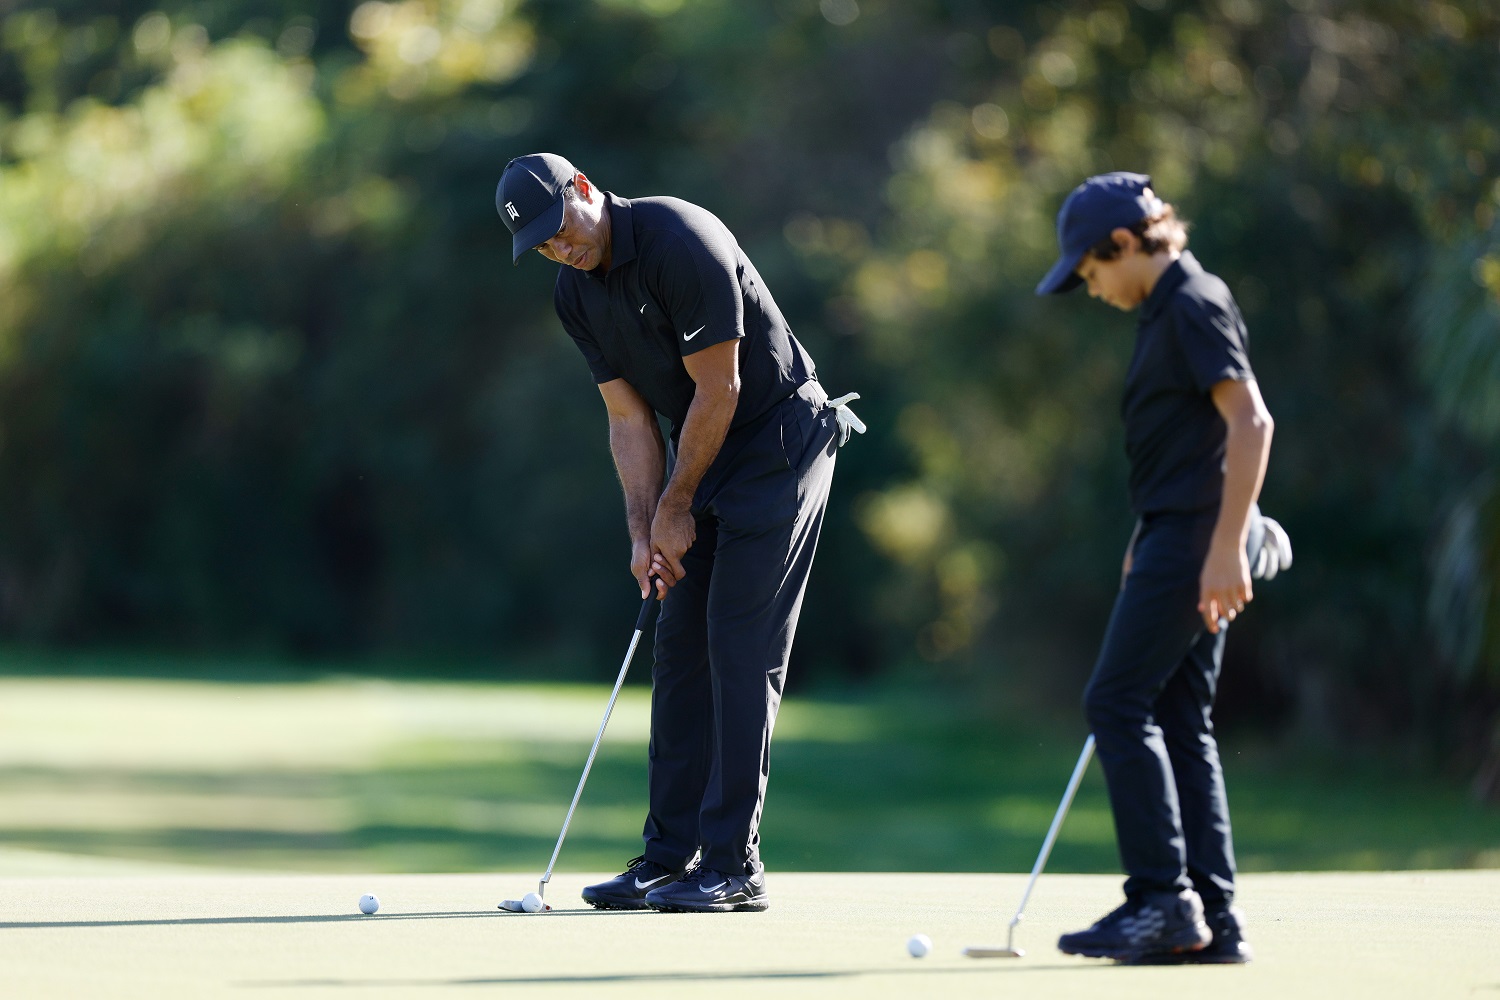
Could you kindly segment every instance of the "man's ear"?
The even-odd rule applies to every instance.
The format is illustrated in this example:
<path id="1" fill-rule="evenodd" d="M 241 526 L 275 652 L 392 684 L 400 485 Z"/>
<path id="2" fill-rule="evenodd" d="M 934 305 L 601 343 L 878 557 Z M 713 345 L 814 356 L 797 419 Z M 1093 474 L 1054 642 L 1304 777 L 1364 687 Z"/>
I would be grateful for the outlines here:
<path id="1" fill-rule="evenodd" d="M 574 182 L 574 188 L 582 199 L 586 202 L 592 203 L 596 190 L 584 173 L 580 172 L 576 175 Z"/>

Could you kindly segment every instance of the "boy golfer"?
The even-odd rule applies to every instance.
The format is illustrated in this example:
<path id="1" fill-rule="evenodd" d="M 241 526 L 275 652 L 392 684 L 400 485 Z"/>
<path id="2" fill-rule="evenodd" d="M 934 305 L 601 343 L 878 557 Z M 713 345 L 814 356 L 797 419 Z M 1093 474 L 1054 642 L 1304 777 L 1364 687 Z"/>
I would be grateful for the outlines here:
<path id="1" fill-rule="evenodd" d="M 1123 398 L 1130 501 L 1139 520 L 1124 558 L 1122 583 L 1083 702 L 1109 790 L 1121 859 L 1127 875 L 1124 904 L 1085 930 L 1063 935 L 1058 946 L 1065 953 L 1135 962 L 1247 962 L 1251 956 L 1235 901 L 1235 866 L 1225 786 L 1211 717 L 1228 624 L 1252 601 L 1252 574 L 1266 579 L 1291 563 L 1287 535 L 1256 508 L 1274 427 L 1250 364 L 1244 322 L 1227 286 L 1186 251 L 1187 228 L 1153 192 L 1149 176 L 1120 172 L 1091 177 L 1069 194 L 1057 218 L 1061 257 L 1036 289 L 1043 296 L 1086 285 L 1090 295 L 1124 311 L 1139 310 L 1137 337 Z"/>

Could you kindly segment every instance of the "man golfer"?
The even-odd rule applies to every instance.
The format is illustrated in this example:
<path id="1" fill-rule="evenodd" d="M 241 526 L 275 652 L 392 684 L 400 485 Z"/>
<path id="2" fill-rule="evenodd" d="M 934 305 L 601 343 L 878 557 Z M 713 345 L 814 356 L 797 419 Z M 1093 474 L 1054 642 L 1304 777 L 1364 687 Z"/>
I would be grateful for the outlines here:
<path id="1" fill-rule="evenodd" d="M 1248 358 L 1248 333 L 1228 287 L 1186 251 L 1187 228 L 1154 192 L 1146 175 L 1120 172 L 1091 177 L 1069 194 L 1058 215 L 1059 259 L 1037 288 L 1039 296 L 1086 286 L 1090 295 L 1122 310 L 1140 310 L 1134 355 L 1126 378 L 1123 406 L 1131 504 L 1139 520 L 1124 558 L 1122 583 L 1083 702 L 1106 778 L 1124 869 L 1126 902 L 1087 929 L 1061 936 L 1059 948 L 1066 953 L 1136 962 L 1244 963 L 1252 957 L 1235 900 L 1236 876 L 1228 803 L 1211 716 L 1228 626 L 1253 598 L 1251 577 L 1270 578 L 1291 563 L 1291 545 L 1283 529 L 1255 506 L 1270 452 L 1273 425 Z"/>
<path id="2" fill-rule="evenodd" d="M 602 190 L 560 155 L 541 153 L 519 157 L 506 165 L 496 191 L 496 208 L 513 237 L 513 261 L 532 250 L 559 264 L 554 300 L 559 319 L 582 353 L 603 397 L 631 543 L 630 569 L 644 599 L 654 590 L 662 605 L 655 637 L 649 767 L 649 808 L 643 831 L 644 851 L 620 876 L 583 889 L 584 900 L 599 908 L 681 911 L 760 911 L 768 906 L 758 834 L 769 770 L 769 747 L 801 604 L 826 506 L 838 446 L 862 426 L 845 405 L 854 394 L 831 402 L 817 380 L 813 361 L 794 336 L 761 278 L 724 224 L 705 209 L 672 197 L 626 199 Z M 657 414 L 672 426 L 664 442 Z"/>

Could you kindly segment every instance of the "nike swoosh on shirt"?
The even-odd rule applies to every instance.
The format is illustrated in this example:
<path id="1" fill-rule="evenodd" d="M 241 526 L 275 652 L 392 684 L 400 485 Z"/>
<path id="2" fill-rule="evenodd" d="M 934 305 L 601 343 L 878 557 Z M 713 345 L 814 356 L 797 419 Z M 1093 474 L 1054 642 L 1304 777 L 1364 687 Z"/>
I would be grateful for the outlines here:
<path id="1" fill-rule="evenodd" d="M 640 312 L 643 316 L 644 312 L 645 307 L 646 309 L 646 304 L 643 303 L 641 307 L 640 308 Z"/>
<path id="2" fill-rule="evenodd" d="M 706 888 L 702 886 L 699 886 L 699 891 L 706 894 L 714 892 L 724 887 L 727 883 L 727 881 L 718 884 L 718 885 Z"/>
<path id="3" fill-rule="evenodd" d="M 689 341 L 695 337 L 699 333 L 706 328 L 706 323 L 691 333 L 682 334 L 685 341 Z"/>
<path id="4" fill-rule="evenodd" d="M 666 875 L 642 882 L 639 878 L 635 878 L 635 886 L 637 890 L 643 890 L 657 883 L 672 877 L 671 875 Z"/>

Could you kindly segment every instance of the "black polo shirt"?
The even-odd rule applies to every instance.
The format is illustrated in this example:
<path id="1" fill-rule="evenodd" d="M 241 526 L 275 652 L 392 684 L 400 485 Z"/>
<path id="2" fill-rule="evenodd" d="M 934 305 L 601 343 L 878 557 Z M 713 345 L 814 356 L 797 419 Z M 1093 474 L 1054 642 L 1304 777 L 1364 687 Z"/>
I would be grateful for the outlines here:
<path id="1" fill-rule="evenodd" d="M 747 424 L 796 392 L 800 385 L 815 378 L 814 363 L 794 336 L 761 278 L 723 222 L 704 209 L 673 197 L 626 199 L 605 192 L 612 226 L 611 264 L 607 273 L 560 266 L 554 294 L 557 315 L 585 357 L 597 384 L 624 378 L 656 411 L 671 420 L 674 442 L 694 397 L 695 387 L 682 358 L 717 343 L 738 339 L 741 390 L 730 430 Z"/>
<path id="2" fill-rule="evenodd" d="M 1254 380 L 1248 356 L 1248 333 L 1234 299 L 1223 281 L 1204 270 L 1191 253 L 1184 252 L 1160 277 L 1141 308 L 1134 354 L 1126 380 L 1122 405 L 1130 470 L 1129 488 L 1132 508 L 1138 515 L 1162 512 L 1192 512 L 1216 508 L 1222 499 L 1226 429 L 1209 393 L 1220 380 Z"/>

